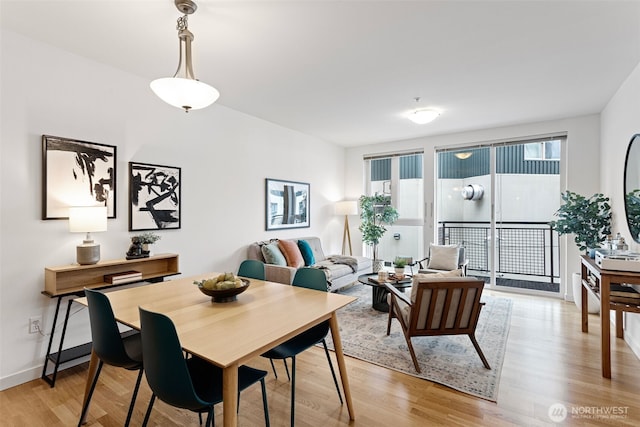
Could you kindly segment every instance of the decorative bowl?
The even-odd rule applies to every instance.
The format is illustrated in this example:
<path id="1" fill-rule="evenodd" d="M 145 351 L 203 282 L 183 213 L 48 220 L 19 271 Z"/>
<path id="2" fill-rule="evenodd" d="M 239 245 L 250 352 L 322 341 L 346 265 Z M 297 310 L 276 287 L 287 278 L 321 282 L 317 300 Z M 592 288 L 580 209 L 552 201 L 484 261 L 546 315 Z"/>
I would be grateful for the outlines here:
<path id="1" fill-rule="evenodd" d="M 198 286 L 198 289 L 203 293 L 207 295 L 212 297 L 212 302 L 221 303 L 236 301 L 237 299 L 237 295 L 245 291 L 249 287 L 250 281 L 247 279 L 241 278 L 243 285 L 239 287 L 228 289 L 220 290 L 212 289 L 208 289 Z"/>

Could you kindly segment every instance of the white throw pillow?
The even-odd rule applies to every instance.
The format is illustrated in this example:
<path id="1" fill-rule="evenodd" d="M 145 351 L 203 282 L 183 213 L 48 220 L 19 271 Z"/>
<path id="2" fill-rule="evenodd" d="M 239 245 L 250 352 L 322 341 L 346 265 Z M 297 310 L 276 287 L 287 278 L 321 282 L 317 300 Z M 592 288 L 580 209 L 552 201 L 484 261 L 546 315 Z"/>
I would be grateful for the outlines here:
<path id="1" fill-rule="evenodd" d="M 430 257 L 427 269 L 444 270 L 454 270 L 458 268 L 459 246 L 455 245 L 436 245 L 430 244 Z"/>

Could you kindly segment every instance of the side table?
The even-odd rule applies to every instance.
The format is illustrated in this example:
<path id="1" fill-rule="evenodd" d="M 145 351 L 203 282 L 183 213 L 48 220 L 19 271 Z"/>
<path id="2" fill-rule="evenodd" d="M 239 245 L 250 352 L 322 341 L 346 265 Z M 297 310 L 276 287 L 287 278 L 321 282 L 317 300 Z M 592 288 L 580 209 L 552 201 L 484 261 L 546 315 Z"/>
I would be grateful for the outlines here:
<path id="1" fill-rule="evenodd" d="M 388 292 L 383 283 L 377 283 L 368 279 L 377 279 L 378 275 L 375 273 L 373 274 L 365 274 L 358 277 L 358 281 L 361 283 L 372 287 L 372 308 L 382 312 L 389 312 L 389 306 L 387 302 L 387 298 Z M 389 280 L 386 282 L 391 284 L 398 289 L 404 292 L 403 290 L 412 286 L 412 278 L 405 276 L 405 279 L 399 281 L 393 280 Z"/>

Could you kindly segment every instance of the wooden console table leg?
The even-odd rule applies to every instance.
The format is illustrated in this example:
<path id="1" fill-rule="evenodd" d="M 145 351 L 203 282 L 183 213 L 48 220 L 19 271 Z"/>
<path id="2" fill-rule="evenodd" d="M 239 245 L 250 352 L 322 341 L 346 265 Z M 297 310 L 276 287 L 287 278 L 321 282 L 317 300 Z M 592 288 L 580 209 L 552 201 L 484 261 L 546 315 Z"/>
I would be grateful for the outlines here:
<path id="1" fill-rule="evenodd" d="M 616 337 L 619 338 L 624 338 L 623 323 L 623 311 L 621 310 L 616 310 Z"/>
<path id="2" fill-rule="evenodd" d="M 601 354 L 602 376 L 606 378 L 611 378 L 611 363 L 610 340 L 610 280 L 608 276 L 604 274 L 602 274 L 600 286 L 601 308 L 600 318 L 601 320 Z"/>

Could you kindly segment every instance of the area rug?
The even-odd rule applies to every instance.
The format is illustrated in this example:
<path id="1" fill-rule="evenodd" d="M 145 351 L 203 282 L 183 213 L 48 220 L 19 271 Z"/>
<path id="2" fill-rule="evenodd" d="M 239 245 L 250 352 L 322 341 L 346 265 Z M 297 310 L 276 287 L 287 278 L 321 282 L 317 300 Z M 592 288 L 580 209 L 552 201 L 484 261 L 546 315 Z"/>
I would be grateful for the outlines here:
<path id="1" fill-rule="evenodd" d="M 403 333 L 397 319 L 393 319 L 390 336 L 386 335 L 388 314 L 374 310 L 371 306 L 371 287 L 358 284 L 339 293 L 357 297 L 357 300 L 337 312 L 344 355 L 352 357 L 443 385 L 468 394 L 496 402 L 510 324 L 512 300 L 484 295 L 481 300 L 486 303 L 481 312 L 476 332 L 476 338 L 492 369 L 486 370 L 467 335 L 431 337 L 419 337 L 411 339 L 422 371 L 422 373 L 416 373 Z M 330 333 L 327 340 L 328 346 L 333 349 Z"/>

